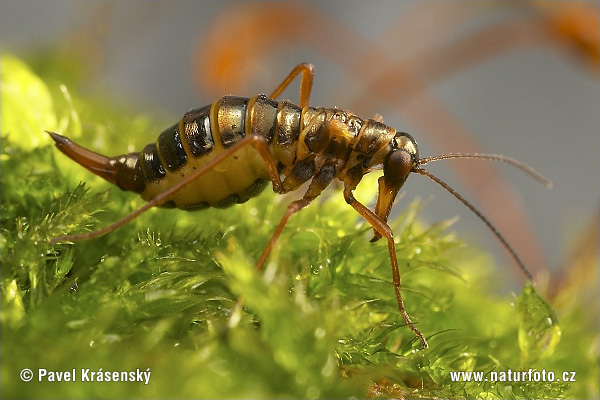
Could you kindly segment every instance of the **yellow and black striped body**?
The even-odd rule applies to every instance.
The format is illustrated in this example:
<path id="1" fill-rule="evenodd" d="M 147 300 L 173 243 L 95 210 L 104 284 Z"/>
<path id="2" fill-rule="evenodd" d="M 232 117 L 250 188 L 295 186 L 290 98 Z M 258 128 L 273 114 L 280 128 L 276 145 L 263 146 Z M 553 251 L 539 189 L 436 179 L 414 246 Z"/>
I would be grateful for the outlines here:
<path id="1" fill-rule="evenodd" d="M 161 133 L 156 143 L 149 144 L 141 151 L 139 165 L 145 184 L 145 188 L 141 195 L 147 201 L 177 183 L 248 134 L 257 132 L 271 140 L 276 128 L 277 103 L 267 98 L 257 97 L 251 99 L 236 97 L 223 97 L 211 105 L 188 111 L 179 122 Z M 264 162 L 251 146 L 239 151 L 220 164 L 179 191 L 166 206 L 174 206 L 184 209 L 199 209 L 209 207 L 225 207 L 244 202 L 258 194 L 267 186 L 269 177 L 264 166 Z"/>
<path id="2" fill-rule="evenodd" d="M 226 96 L 208 106 L 188 111 L 178 123 L 163 131 L 156 142 L 148 145 L 140 152 L 110 158 L 110 177 L 103 176 L 124 190 L 130 190 L 141 194 L 142 198 L 149 200 L 180 182 L 247 135 L 259 135 L 265 138 L 282 180 L 281 194 L 297 189 L 301 184 L 317 176 L 324 182 L 321 187 L 317 184 L 315 197 L 334 177 L 344 181 L 346 172 L 354 168 L 353 173 L 363 175 L 372 166 L 382 164 L 390 153 L 401 145 L 399 134 L 395 129 L 371 119 L 364 120 L 351 113 L 335 108 L 300 107 L 288 101 L 278 102 L 262 94 L 250 98 Z M 225 207 L 244 202 L 260 193 L 270 181 L 264 160 L 253 146 L 245 146 L 180 190 L 164 206 L 189 210 L 210 207 Z M 318 174 L 326 164 L 328 170 Z"/>
<path id="3" fill-rule="evenodd" d="M 373 241 L 386 237 L 392 270 L 392 279 L 399 310 L 405 322 L 420 340 L 424 349 L 428 347 L 425 337 L 410 319 L 403 302 L 400 289 L 401 282 L 393 232 L 387 223 L 395 199 L 410 173 L 425 175 L 443 187 L 477 215 L 490 229 L 507 249 L 530 280 L 532 275 L 506 240 L 488 219 L 470 203 L 443 181 L 424 169 L 422 165 L 439 160 L 454 158 L 476 158 L 506 162 L 521 169 L 548 186 L 548 181 L 528 166 L 508 157 L 495 154 L 467 153 L 454 153 L 420 159 L 417 143 L 413 137 L 373 119 L 362 119 L 349 112 L 334 108 L 315 108 L 308 105 L 315 70 L 311 64 L 303 63 L 295 67 L 269 97 L 260 95 L 249 98 L 226 96 L 208 106 L 188 111 L 178 123 L 163 131 L 155 143 L 149 144 L 140 152 L 107 157 L 80 146 L 58 133 L 48 132 L 60 151 L 90 171 L 123 189 L 141 194 L 146 204 L 110 225 L 92 232 L 54 237 L 52 243 L 94 238 L 116 229 L 154 206 L 176 207 L 187 210 L 228 206 L 245 201 L 261 192 L 271 180 L 275 192 L 282 194 L 297 189 L 305 182 L 311 181 L 303 196 L 289 204 L 256 265 L 258 270 L 263 265 L 290 217 L 311 203 L 335 179 L 342 181 L 344 200 L 373 227 Z M 372 211 L 355 198 L 353 193 L 364 175 L 376 169 L 382 169 L 383 173 L 378 180 L 378 192 L 375 206 Z M 273 100 L 301 73 L 299 106 L 287 101 Z"/>

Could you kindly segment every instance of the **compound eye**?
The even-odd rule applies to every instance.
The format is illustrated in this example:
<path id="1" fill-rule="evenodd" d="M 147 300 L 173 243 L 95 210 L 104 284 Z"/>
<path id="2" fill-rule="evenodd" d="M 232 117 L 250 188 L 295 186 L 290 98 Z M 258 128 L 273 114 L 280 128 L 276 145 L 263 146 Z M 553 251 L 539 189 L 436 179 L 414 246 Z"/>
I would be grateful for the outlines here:
<path id="1" fill-rule="evenodd" d="M 384 176 L 389 179 L 394 180 L 404 180 L 410 173 L 414 165 L 413 162 L 413 156 L 407 151 L 402 149 L 398 149 L 391 152 L 387 158 L 384 163 Z"/>

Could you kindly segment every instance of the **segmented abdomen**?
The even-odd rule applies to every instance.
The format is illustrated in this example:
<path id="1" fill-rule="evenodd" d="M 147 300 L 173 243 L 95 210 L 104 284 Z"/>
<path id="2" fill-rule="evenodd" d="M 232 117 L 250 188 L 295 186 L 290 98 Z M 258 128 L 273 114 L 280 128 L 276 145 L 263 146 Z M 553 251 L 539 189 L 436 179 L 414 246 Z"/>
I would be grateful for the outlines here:
<path id="1" fill-rule="evenodd" d="M 291 166 L 295 158 L 295 142 L 300 134 L 302 109 L 287 101 L 277 102 L 263 95 L 250 98 L 226 96 L 206 107 L 190 110 L 178 123 L 163 131 L 156 142 L 145 147 L 140 154 L 139 166 L 145 185 L 142 196 L 145 200 L 149 200 L 184 178 L 247 135 L 263 135 L 271 145 L 273 157 L 282 167 Z M 243 202 L 258 194 L 267 186 L 269 178 L 263 161 L 252 146 L 247 146 L 180 190 L 167 205 L 185 209 L 197 209 L 211 206 L 224 207 Z"/>

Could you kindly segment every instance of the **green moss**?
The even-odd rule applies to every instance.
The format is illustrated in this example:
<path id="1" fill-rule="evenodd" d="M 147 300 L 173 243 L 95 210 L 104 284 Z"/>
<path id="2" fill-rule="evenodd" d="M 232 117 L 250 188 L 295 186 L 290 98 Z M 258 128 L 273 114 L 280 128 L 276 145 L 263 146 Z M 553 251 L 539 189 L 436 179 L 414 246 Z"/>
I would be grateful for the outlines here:
<path id="1" fill-rule="evenodd" d="M 228 209 L 194 212 L 154 209 L 121 228 L 97 239 L 70 244 L 50 245 L 50 238 L 65 233 L 79 233 L 101 227 L 141 205 L 142 201 L 102 182 L 73 164 L 51 146 L 42 129 L 56 129 L 68 136 L 77 136 L 81 120 L 86 122 L 86 134 L 80 142 L 110 155 L 125 151 L 126 144 L 113 139 L 126 132 L 139 149 L 157 121 L 71 94 L 58 83 L 47 83 L 12 56 L 2 55 L 1 309 L 2 365 L 0 378 L 3 398 L 225 398 L 309 398 L 378 397 L 521 398 L 597 397 L 597 354 L 583 350 L 598 344 L 598 335 L 574 309 L 564 317 L 563 337 L 578 340 L 577 344 L 562 340 L 554 312 L 529 285 L 517 299 L 493 288 L 494 276 L 488 258 L 464 247 L 447 229 L 449 221 L 426 227 L 417 221 L 422 204 L 398 204 L 406 210 L 392 225 L 395 230 L 407 309 L 432 346 L 424 352 L 397 310 L 386 244 L 368 242 L 370 229 L 335 191 L 292 218 L 262 272 L 253 269 L 287 203 L 268 191 L 245 204 Z M 452 382 L 450 372 L 528 370 L 562 372 L 568 368 L 577 372 L 577 382 Z M 150 383 L 82 382 L 81 369 L 97 372 L 151 370 Z M 77 382 L 37 382 L 39 367 L 52 371 L 77 371 Z M 366 200 L 373 194 L 373 178 L 367 178 L 357 196 Z M 19 372 L 26 367 L 34 370 L 33 382 L 21 382 Z M 22 141 L 23 135 L 35 135 L 35 139 Z M 26 101 L 20 95 L 30 87 Z"/>

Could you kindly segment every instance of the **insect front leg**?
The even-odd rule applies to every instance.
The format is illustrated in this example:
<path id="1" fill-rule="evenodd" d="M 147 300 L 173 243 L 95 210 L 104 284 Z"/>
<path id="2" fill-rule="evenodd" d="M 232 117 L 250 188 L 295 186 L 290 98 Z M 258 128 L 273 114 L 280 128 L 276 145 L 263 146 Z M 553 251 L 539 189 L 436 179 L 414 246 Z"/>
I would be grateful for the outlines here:
<path id="1" fill-rule="evenodd" d="M 421 342 L 423 349 L 428 348 L 428 342 L 424 336 L 412 321 L 406 310 L 401 293 L 401 281 L 392 230 L 387 223 L 376 214 L 354 198 L 353 192 L 362 177 L 362 170 L 359 165 L 355 171 L 348 171 L 347 180 L 345 180 L 344 195 L 345 201 L 357 211 L 373 228 L 376 232 L 387 239 L 393 279 L 393 283 L 399 310 L 405 322 Z"/>
<path id="2" fill-rule="evenodd" d="M 302 108 L 308 106 L 314 77 L 314 65 L 307 63 L 301 63 L 295 67 L 279 86 L 273 91 L 269 97 L 274 99 L 284 91 L 299 73 L 301 75 L 299 99 L 298 105 Z"/>

